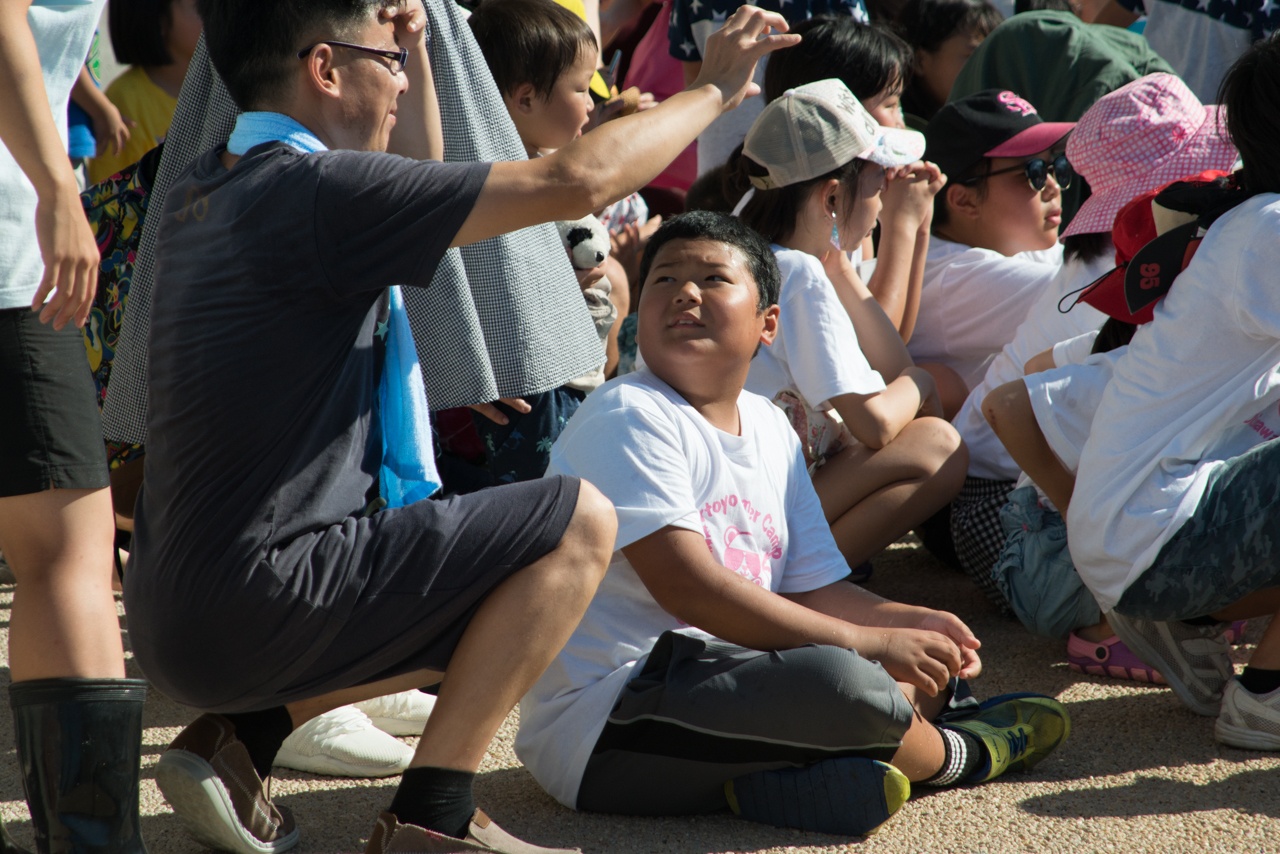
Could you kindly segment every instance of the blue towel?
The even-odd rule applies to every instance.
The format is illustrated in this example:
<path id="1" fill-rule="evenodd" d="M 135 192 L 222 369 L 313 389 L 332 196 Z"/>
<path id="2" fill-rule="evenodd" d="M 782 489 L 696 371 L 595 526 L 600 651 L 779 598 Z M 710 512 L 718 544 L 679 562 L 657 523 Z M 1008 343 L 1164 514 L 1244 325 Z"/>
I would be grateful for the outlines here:
<path id="1" fill-rule="evenodd" d="M 382 460 L 379 474 L 380 494 L 388 507 L 399 507 L 430 497 L 442 486 L 435 462 L 429 411 L 422 373 L 400 286 L 391 286 L 390 291 L 390 312 L 386 330 L 384 366 L 374 405 L 382 435 Z M 287 115 L 270 112 L 247 112 L 239 115 L 227 147 L 232 155 L 242 155 L 254 146 L 273 141 L 282 141 L 303 152 L 312 153 L 329 150 L 324 144 L 302 125 Z"/>

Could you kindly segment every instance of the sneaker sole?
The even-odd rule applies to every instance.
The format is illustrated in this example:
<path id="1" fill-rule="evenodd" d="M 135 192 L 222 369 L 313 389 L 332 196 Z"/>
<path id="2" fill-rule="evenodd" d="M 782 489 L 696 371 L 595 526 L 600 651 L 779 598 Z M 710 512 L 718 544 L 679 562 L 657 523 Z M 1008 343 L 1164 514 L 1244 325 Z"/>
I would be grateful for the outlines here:
<path id="1" fill-rule="evenodd" d="M 371 716 L 371 720 L 375 727 L 393 736 L 399 737 L 412 736 L 421 736 L 425 727 L 425 721 L 417 722 L 394 718 L 376 717 Z"/>
<path id="2" fill-rule="evenodd" d="M 1280 749 L 1280 736 L 1241 727 L 1226 723 L 1219 719 L 1215 725 L 1215 740 L 1223 744 L 1243 749 L 1275 751 Z"/>
<path id="3" fill-rule="evenodd" d="M 898 769 L 885 763 L 863 758 L 831 759 L 801 768 L 756 772 L 725 783 L 726 796 L 733 812 L 747 819 L 772 826 L 850 836 L 868 836 L 874 833 L 896 813 L 910 796 L 910 783 Z"/>
<path id="4" fill-rule="evenodd" d="M 307 756 L 283 747 L 278 751 L 272 765 L 318 775 L 349 778 L 381 778 L 399 775 L 407 768 L 413 754 L 406 744 L 406 754 L 401 763 L 384 765 L 360 765 L 348 763 L 326 755 Z"/>
<path id="5" fill-rule="evenodd" d="M 186 832 L 197 841 L 213 849 L 241 854 L 275 854 L 297 846 L 300 834 L 297 828 L 285 837 L 269 843 L 257 839 L 245 828 L 236 815 L 229 793 L 208 762 L 185 750 L 170 750 L 162 754 L 156 769 L 156 782 L 166 800 L 174 810 Z"/>
<path id="6" fill-rule="evenodd" d="M 1182 703 L 1195 713 L 1207 717 L 1218 717 L 1221 705 L 1221 691 L 1215 701 L 1205 701 L 1198 699 L 1187 684 L 1170 667 L 1158 668 L 1156 670 L 1164 676 L 1166 683 Z M 1111 627 L 1132 652 L 1149 665 L 1151 661 L 1162 661 L 1152 646 L 1139 634 L 1133 631 L 1127 620 L 1123 619 L 1109 620 Z"/>

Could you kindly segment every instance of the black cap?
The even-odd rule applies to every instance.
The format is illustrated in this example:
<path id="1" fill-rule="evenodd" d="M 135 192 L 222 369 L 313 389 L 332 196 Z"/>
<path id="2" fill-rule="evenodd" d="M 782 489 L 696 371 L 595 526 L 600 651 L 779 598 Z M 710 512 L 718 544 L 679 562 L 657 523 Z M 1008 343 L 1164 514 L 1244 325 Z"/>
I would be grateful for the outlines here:
<path id="1" fill-rule="evenodd" d="M 1009 90 L 988 89 L 947 104 L 933 117 L 925 131 L 927 146 L 924 158 L 937 164 L 953 183 L 985 157 L 1025 157 L 1047 150 L 1066 136 L 1074 128 L 1075 123 L 1045 123 L 1030 103 Z"/>

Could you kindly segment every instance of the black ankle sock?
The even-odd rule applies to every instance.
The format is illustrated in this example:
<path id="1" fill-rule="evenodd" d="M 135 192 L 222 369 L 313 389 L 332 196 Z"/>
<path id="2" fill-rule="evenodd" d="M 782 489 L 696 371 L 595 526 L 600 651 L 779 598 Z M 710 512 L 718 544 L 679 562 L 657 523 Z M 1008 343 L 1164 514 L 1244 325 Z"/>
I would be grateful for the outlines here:
<path id="1" fill-rule="evenodd" d="M 1210 615 L 1183 620 L 1184 623 L 1194 626 L 1210 626 L 1223 622 Z"/>
<path id="2" fill-rule="evenodd" d="M 1246 666 L 1239 678 L 1241 685 L 1249 692 L 1257 695 L 1270 693 L 1280 687 L 1280 669 L 1265 669 Z"/>
<path id="3" fill-rule="evenodd" d="M 965 731 L 947 726 L 937 728 L 943 740 L 945 752 L 943 765 L 940 771 L 930 779 L 922 781 L 922 785 L 941 787 L 953 786 L 965 782 L 986 760 L 986 749 L 977 738 Z"/>
<path id="4" fill-rule="evenodd" d="M 264 780 L 270 775 L 273 761 L 283 742 L 293 731 L 292 717 L 283 705 L 261 711 L 223 715 L 236 727 L 236 737 L 245 745 L 259 777 Z"/>
<path id="5" fill-rule="evenodd" d="M 472 790 L 475 773 L 436 767 L 414 767 L 405 771 L 389 809 L 401 824 L 410 824 L 460 839 L 466 836 L 475 807 Z"/>

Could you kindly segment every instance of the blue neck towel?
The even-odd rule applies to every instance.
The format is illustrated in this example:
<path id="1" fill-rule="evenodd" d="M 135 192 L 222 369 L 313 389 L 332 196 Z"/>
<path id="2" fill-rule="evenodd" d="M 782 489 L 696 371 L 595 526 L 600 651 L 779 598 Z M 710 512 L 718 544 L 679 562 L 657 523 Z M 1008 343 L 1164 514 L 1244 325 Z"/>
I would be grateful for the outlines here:
<path id="1" fill-rule="evenodd" d="M 440 489 L 441 483 L 435 463 L 429 410 L 422 373 L 400 286 L 389 288 L 390 311 L 385 334 L 385 360 L 374 404 L 382 436 L 382 460 L 379 474 L 380 494 L 388 507 L 399 507 L 428 498 Z M 274 141 L 281 141 L 307 154 L 329 150 L 315 135 L 289 116 L 272 112 L 247 112 L 239 115 L 226 149 L 233 155 L 242 155 L 255 146 Z"/>

